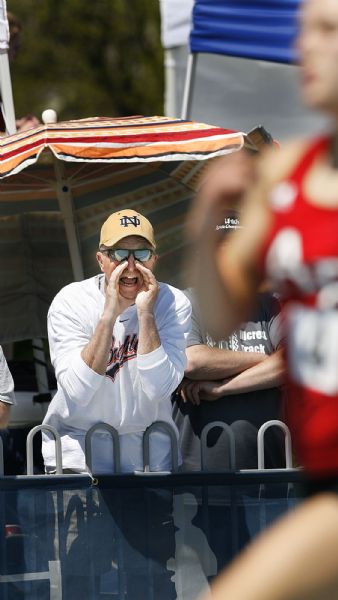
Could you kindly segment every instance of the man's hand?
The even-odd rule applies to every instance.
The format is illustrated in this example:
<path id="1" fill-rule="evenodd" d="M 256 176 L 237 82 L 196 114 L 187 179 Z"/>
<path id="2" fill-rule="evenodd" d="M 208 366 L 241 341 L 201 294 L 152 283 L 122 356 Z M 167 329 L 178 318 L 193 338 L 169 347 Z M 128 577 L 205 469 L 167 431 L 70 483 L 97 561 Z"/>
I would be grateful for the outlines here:
<path id="1" fill-rule="evenodd" d="M 190 402 L 196 406 L 200 405 L 201 401 L 214 401 L 222 396 L 222 386 L 225 380 L 219 381 L 192 381 L 184 377 L 179 389 L 182 398 L 184 402 Z"/>
<path id="2" fill-rule="evenodd" d="M 159 293 L 160 287 L 153 273 L 142 264 L 135 260 L 135 268 L 140 271 L 143 278 L 143 283 L 142 287 L 138 293 L 135 301 L 139 323 L 139 333 L 138 354 L 141 355 L 150 353 L 160 347 L 161 343 L 155 319 L 154 310 L 154 305 Z"/>
<path id="3" fill-rule="evenodd" d="M 142 313 L 153 313 L 153 308 L 159 292 L 160 287 L 152 271 L 148 269 L 142 264 L 138 262 L 135 262 L 135 266 L 137 270 L 139 270 L 143 278 L 143 284 L 141 289 L 137 294 L 135 302 L 138 314 L 139 315 Z"/>

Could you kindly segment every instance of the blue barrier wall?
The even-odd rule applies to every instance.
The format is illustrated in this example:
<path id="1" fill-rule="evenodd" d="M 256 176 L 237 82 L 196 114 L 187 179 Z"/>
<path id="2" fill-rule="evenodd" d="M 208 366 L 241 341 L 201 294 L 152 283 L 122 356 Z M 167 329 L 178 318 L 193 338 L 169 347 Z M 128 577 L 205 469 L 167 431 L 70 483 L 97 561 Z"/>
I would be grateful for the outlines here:
<path id="1" fill-rule="evenodd" d="M 69 475 L 5 477 L 0 478 L 0 527 L 3 532 L 0 557 L 0 597 L 5 600 L 59 598 L 142 600 L 194 600 L 220 570 L 259 532 L 299 501 L 295 486 L 302 474 L 294 470 L 264 472 L 195 473 L 118 475 L 102 476 L 97 480 L 85 475 Z"/>

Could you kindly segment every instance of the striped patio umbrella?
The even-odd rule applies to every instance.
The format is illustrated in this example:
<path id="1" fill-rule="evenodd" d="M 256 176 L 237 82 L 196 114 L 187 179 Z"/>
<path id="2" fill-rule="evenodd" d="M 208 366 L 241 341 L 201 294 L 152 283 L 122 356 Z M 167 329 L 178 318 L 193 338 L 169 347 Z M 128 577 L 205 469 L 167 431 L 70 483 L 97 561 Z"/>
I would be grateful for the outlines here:
<path id="1" fill-rule="evenodd" d="M 46 336 L 46 314 L 52 298 L 61 287 L 74 279 L 91 276 L 97 272 L 95 257 L 100 226 L 110 213 L 123 207 L 131 207 L 146 215 L 154 225 L 160 256 L 158 278 L 181 286 L 180 271 L 181 260 L 186 244 L 183 234 L 183 221 L 201 170 L 207 159 L 239 150 L 245 142 L 244 134 L 204 124 L 161 117 L 129 117 L 120 119 L 97 118 L 42 125 L 34 129 L 0 139 L 0 267 L 0 329 L 2 342 Z"/>

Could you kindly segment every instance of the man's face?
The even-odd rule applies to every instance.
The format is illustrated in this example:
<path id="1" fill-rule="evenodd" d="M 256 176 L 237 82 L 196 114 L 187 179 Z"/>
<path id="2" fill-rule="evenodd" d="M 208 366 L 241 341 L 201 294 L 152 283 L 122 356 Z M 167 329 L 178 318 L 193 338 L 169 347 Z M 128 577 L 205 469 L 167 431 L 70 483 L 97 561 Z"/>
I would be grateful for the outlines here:
<path id="1" fill-rule="evenodd" d="M 308 106 L 325 110 L 338 117 L 338 4 L 337 0 L 304 0 L 300 16 L 300 30 L 298 38 L 299 59 L 301 71 L 301 82 L 303 99 Z"/>
<path id="2" fill-rule="evenodd" d="M 143 282 L 143 278 L 141 273 L 136 266 L 137 262 L 131 253 L 129 257 L 124 263 L 126 268 L 122 273 L 119 280 L 119 290 L 122 297 L 128 300 L 135 300 L 137 295 L 142 288 Z M 154 250 L 151 245 L 147 240 L 139 236 L 129 236 L 124 238 L 112 247 L 112 249 L 125 249 L 129 250 L 146 249 Z M 116 267 L 122 263 L 111 258 L 108 253 L 99 251 L 97 254 L 97 259 L 100 266 L 105 275 L 106 284 L 107 283 Z M 157 255 L 153 254 L 148 261 L 140 263 L 153 272 L 157 259 Z"/>

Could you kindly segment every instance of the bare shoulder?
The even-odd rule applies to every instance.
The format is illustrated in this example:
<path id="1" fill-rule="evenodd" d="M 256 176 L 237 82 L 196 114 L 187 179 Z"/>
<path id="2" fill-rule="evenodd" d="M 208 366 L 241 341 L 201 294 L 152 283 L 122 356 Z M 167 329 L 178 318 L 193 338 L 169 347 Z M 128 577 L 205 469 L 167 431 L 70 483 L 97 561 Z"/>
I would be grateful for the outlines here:
<path id="1" fill-rule="evenodd" d="M 258 169 L 259 177 L 266 182 L 267 186 L 272 185 L 281 180 L 286 178 L 295 168 L 298 162 L 305 152 L 310 142 L 305 139 L 296 139 L 282 144 L 279 148 L 270 149 L 263 153 L 258 162 Z"/>

